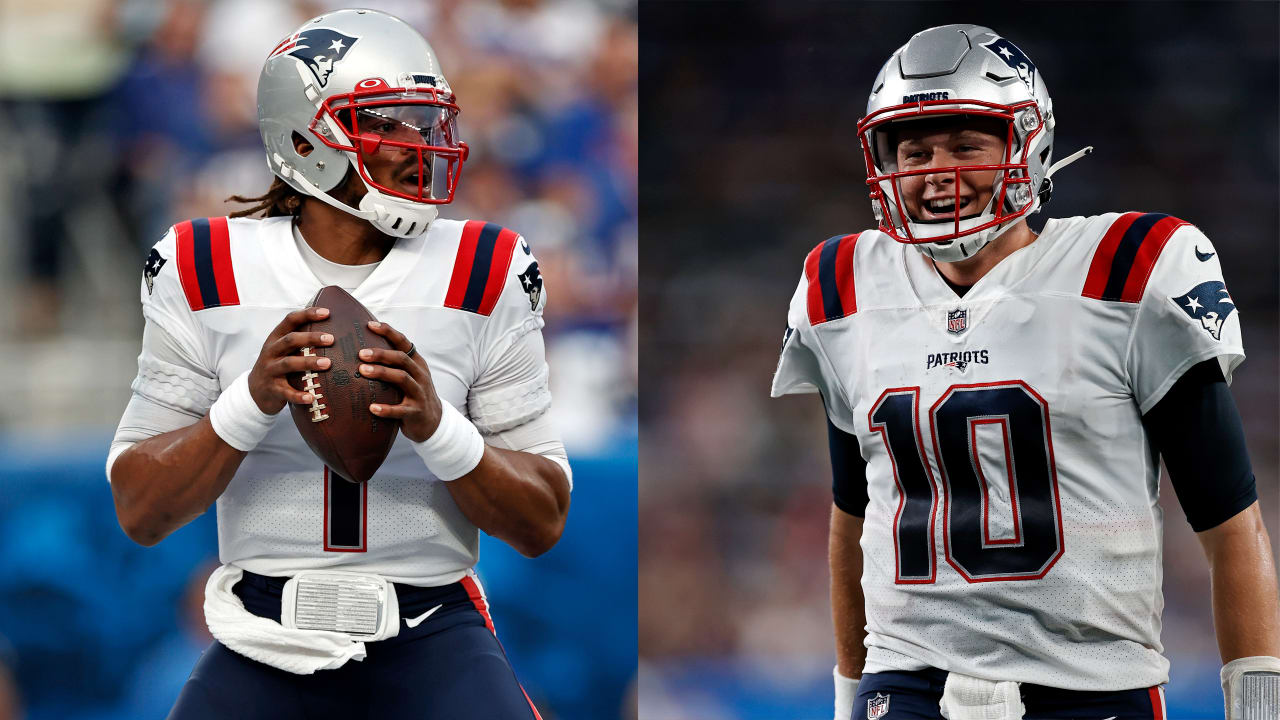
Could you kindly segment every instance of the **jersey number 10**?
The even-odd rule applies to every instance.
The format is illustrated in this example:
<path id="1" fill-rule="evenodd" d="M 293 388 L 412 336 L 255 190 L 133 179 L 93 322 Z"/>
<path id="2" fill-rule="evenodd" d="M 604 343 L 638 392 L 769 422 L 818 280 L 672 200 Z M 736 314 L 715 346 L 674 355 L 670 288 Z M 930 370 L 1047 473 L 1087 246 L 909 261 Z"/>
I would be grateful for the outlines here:
<path id="1" fill-rule="evenodd" d="M 943 545 L 946 561 L 968 582 L 1042 579 L 1064 551 L 1062 522 L 1047 403 L 1025 381 L 1012 381 L 950 386 L 929 409 L 927 420 L 933 455 L 942 480 Z M 871 431 L 880 434 L 889 453 L 900 500 L 894 520 L 897 583 L 933 583 L 936 579 L 935 516 L 938 510 L 939 493 L 922 438 L 919 387 L 885 389 L 867 416 Z M 980 462 L 978 427 L 985 425 L 998 425 L 1009 482 L 1009 502 L 1014 529 L 1012 538 L 991 539 L 989 527 L 990 490 Z"/>

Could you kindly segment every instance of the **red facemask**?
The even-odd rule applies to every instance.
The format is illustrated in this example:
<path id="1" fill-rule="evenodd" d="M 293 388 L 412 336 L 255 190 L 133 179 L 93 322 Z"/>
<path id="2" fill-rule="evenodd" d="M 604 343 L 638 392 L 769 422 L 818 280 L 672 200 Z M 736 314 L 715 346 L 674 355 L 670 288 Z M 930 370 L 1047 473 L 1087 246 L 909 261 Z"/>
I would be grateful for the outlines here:
<path id="1" fill-rule="evenodd" d="M 468 148 L 458 137 L 456 119 L 459 110 L 452 95 L 433 88 L 392 88 L 379 78 L 359 82 L 354 92 L 329 97 L 324 101 L 310 125 L 312 132 L 328 147 L 354 154 L 356 170 L 367 185 L 389 196 L 429 204 L 446 204 L 452 201 Z M 380 179 L 375 178 L 369 167 L 377 168 Z"/>
<path id="2" fill-rule="evenodd" d="M 1045 128 L 1039 109 L 1033 100 L 1009 106 L 974 100 L 935 100 L 903 104 L 880 109 L 861 119 L 857 127 L 867 169 L 867 183 L 873 207 L 878 208 L 879 229 L 899 242 L 914 244 L 948 241 L 972 235 L 1009 222 L 1027 214 L 1034 205 L 1034 190 L 1028 170 L 1027 153 L 1035 137 Z M 1003 121 L 1006 129 L 1004 157 L 1002 163 L 898 171 L 892 149 L 887 139 L 887 124 L 905 120 L 954 115 L 992 118 Z M 959 201 L 960 173 L 997 171 L 991 212 L 984 221 L 977 221 L 981 215 L 961 218 L 958 211 L 953 219 L 926 223 L 910 217 L 904 202 L 901 184 L 903 178 L 927 174 L 954 173 L 957 205 Z M 1014 123 L 1025 117 L 1034 112 L 1035 125 L 1017 150 L 1018 140 L 1014 131 Z M 936 231 L 924 238 L 919 231 L 923 224 Z M 918 231 L 911 230 L 914 222 Z"/>

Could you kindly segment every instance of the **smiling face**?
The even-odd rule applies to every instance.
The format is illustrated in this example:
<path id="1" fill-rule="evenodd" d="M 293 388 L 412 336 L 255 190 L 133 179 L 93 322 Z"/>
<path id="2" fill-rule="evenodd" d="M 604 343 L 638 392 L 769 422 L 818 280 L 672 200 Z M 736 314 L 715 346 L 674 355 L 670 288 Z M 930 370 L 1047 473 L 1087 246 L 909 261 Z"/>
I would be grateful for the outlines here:
<path id="1" fill-rule="evenodd" d="M 951 118 L 902 124 L 894 129 L 898 171 L 941 170 L 902 177 L 899 182 L 902 201 L 911 220 L 923 222 L 950 222 L 955 220 L 957 211 L 961 219 L 981 214 L 992 198 L 993 186 L 998 170 L 957 172 L 945 169 L 959 166 L 994 165 L 1005 162 L 1004 122 L 983 118 Z"/>

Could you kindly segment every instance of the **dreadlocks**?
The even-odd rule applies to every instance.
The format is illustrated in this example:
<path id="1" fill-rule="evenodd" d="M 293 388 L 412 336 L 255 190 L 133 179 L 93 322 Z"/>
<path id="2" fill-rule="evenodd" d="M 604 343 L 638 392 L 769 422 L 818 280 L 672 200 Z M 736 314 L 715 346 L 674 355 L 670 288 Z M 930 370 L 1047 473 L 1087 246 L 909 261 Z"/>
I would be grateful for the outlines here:
<path id="1" fill-rule="evenodd" d="M 301 214 L 302 202 L 305 196 L 290 186 L 277 176 L 268 190 L 262 196 L 250 197 L 235 195 L 227 198 L 227 202 L 250 203 L 257 203 L 255 206 L 229 214 L 233 218 L 249 217 L 261 212 L 265 212 L 264 217 L 292 216 L 296 217 Z"/>

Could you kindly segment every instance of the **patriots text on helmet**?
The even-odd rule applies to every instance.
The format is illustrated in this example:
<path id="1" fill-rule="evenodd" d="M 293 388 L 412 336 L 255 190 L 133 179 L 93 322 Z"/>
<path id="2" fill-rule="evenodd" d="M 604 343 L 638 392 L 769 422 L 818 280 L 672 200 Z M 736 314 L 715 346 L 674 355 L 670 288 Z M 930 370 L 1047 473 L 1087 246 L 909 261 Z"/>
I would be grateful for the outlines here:
<path id="1" fill-rule="evenodd" d="M 902 100 L 903 104 L 907 103 L 928 101 L 945 100 L 950 99 L 950 92 L 943 90 L 934 91 L 915 93 L 903 96 Z"/>
<path id="2" fill-rule="evenodd" d="M 1046 180 L 1051 163 L 1055 120 L 1048 91 L 1034 64 L 1022 50 L 987 27 L 957 24 L 925 29 L 892 54 L 873 83 L 866 114 L 858 123 L 859 138 L 864 151 L 869 195 L 880 230 L 900 242 L 910 244 L 937 262 L 958 262 L 972 257 L 992 240 L 1015 227 L 1047 201 L 1051 187 Z M 949 121 L 956 132 L 975 122 L 999 124 L 992 132 L 1004 142 L 998 157 L 986 152 L 982 158 L 954 156 L 903 168 L 894 150 L 903 130 L 925 121 Z M 980 184 L 955 193 L 954 204 L 942 201 L 937 192 L 923 198 L 926 177 L 945 177 L 949 171 L 957 187 L 963 179 Z M 924 204 L 932 204 L 925 213 L 917 212 Z"/>
<path id="3" fill-rule="evenodd" d="M 396 237 L 419 237 L 437 215 L 437 205 L 451 203 L 468 149 L 457 131 L 458 105 L 432 48 L 417 31 L 400 19 L 379 11 L 352 9 L 327 13 L 307 23 L 279 43 L 265 62 L 258 88 L 259 123 L 268 164 L 274 173 L 294 190 L 372 223 L 383 233 Z"/>

